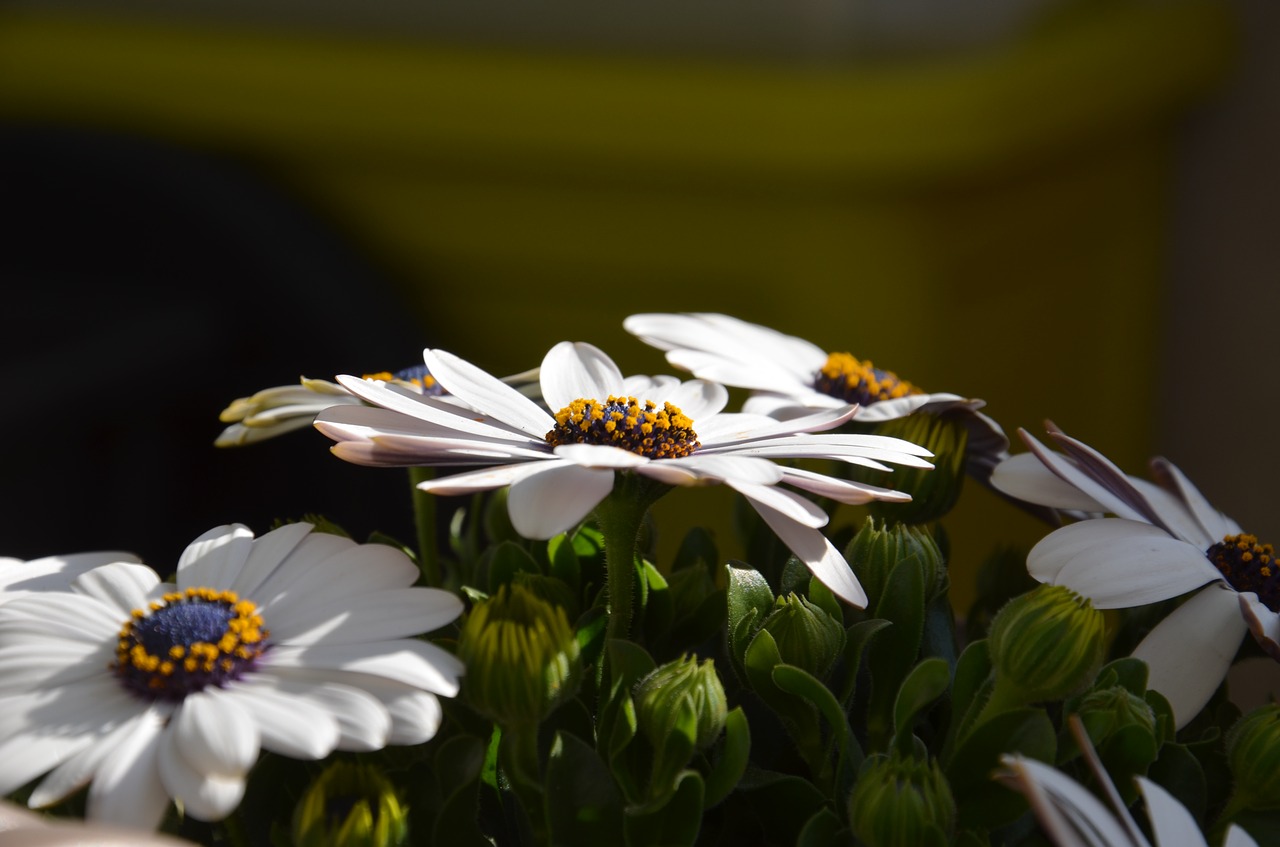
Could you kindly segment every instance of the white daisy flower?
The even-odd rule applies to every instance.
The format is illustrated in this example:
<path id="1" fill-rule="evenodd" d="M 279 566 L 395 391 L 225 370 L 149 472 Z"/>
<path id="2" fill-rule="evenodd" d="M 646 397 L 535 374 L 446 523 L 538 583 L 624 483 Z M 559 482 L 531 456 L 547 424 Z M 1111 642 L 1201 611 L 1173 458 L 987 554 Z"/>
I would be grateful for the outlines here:
<path id="1" fill-rule="evenodd" d="M 134 554 L 118 551 L 101 551 L 85 553 L 50 556 L 32 560 L 25 560 L 9 557 L 0 557 L 0 603 L 31 593 L 55 590 L 68 590 L 73 580 L 82 573 L 97 567 L 115 562 L 138 563 L 139 559 Z"/>
<path id="2" fill-rule="evenodd" d="M 780 539 L 835 593 L 855 606 L 866 605 L 866 595 L 842 556 L 819 530 L 829 517 L 807 499 L 779 486 L 780 482 L 843 503 L 910 499 L 904 494 L 775 463 L 775 459 L 827 458 L 889 471 L 888 463 L 928 469 L 927 450 L 903 440 L 870 435 L 815 433 L 841 425 L 857 411 L 848 403 L 783 422 L 756 414 L 722 414 L 728 393 L 721 385 L 703 380 L 682 382 L 672 377 L 624 377 L 611 359 L 590 344 L 562 342 L 547 353 L 540 369 L 541 395 L 553 414 L 503 382 L 447 351 L 427 349 L 425 362 L 444 388 L 468 409 L 350 377 L 338 377 L 339 383 L 374 407 L 329 408 L 317 418 L 316 427 L 337 442 L 332 451 L 347 461 L 374 466 L 485 466 L 419 484 L 422 489 L 450 496 L 510 486 L 508 505 L 513 526 L 525 537 L 545 539 L 578 525 L 612 490 L 619 471 L 675 486 L 725 483 L 743 495 Z"/>
<path id="3" fill-rule="evenodd" d="M 1280 661 L 1280 574 L 1271 545 L 1261 543 L 1216 509 L 1174 465 L 1161 457 L 1150 462 L 1155 483 L 1128 476 L 1102 455 L 1050 425 L 1050 436 L 1065 452 L 1054 452 L 1024 431 L 1019 432 L 1032 451 L 1004 460 L 993 472 L 991 484 L 1007 495 L 1085 519 L 1054 530 L 1029 551 L 1027 569 L 1038 581 L 1064 585 L 1087 597 L 1100 609 L 1139 606 L 1197 592 L 1150 631 L 1132 654 L 1150 665 L 1149 686 L 1169 698 L 1180 728 L 1201 710 L 1223 679 L 1248 629 L 1267 652 Z"/>
<path id="4" fill-rule="evenodd" d="M 853 403 L 860 405 L 858 423 L 881 423 L 921 411 L 936 413 L 959 412 L 969 434 L 969 472 L 984 479 L 997 461 L 1007 455 L 1008 439 L 995 421 L 978 411 L 986 402 L 949 393 L 926 393 L 895 374 L 844 352 L 828 352 L 806 340 L 722 314 L 708 313 L 644 313 L 626 317 L 623 327 L 646 343 L 665 351 L 668 363 L 701 378 L 753 391 L 742 410 L 784 419 Z"/>
<path id="5" fill-rule="evenodd" d="M 88 783 L 88 818 L 154 830 L 172 797 L 194 818 L 217 821 L 236 808 L 260 748 L 296 758 L 318 759 L 335 750 L 373 751 L 389 744 L 418 744 L 434 736 L 442 715 L 437 696 L 455 696 L 463 669 L 458 658 L 414 636 L 443 626 L 461 614 L 462 602 L 447 591 L 412 587 L 419 570 L 402 552 L 388 545 L 360 545 L 344 537 L 313 532 L 310 524 L 290 524 L 257 538 L 242 525 L 215 528 L 194 541 L 178 560 L 176 584 L 164 583 L 144 565 L 116 561 L 79 574 L 67 591 L 32 592 L 0 605 L 0 796 L 45 773 L 28 800 L 32 807 L 48 806 Z"/>

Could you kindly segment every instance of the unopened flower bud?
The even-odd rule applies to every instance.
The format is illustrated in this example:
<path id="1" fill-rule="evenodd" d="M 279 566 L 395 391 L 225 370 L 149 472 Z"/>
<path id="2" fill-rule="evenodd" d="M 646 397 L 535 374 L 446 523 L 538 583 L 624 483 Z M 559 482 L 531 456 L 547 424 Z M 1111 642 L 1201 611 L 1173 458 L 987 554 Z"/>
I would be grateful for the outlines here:
<path id="1" fill-rule="evenodd" d="M 1082 697 L 1078 707 L 1078 712 L 1095 747 L 1101 747 L 1116 732 L 1126 727 L 1137 726 L 1154 736 L 1156 729 L 1156 719 L 1154 711 L 1146 700 L 1119 685 L 1089 692 Z"/>
<path id="2" fill-rule="evenodd" d="M 906 416 L 881 423 L 875 427 L 876 434 L 900 438 L 924 447 L 932 452 L 933 469 L 903 467 L 895 469 L 889 479 L 878 482 L 911 495 L 911 502 L 872 501 L 868 506 L 872 515 L 911 524 L 920 524 L 938 520 L 950 512 L 958 500 L 965 477 L 966 448 L 968 440 L 968 429 L 955 415 L 917 412 Z"/>
<path id="3" fill-rule="evenodd" d="M 762 625 L 774 637 L 782 662 L 799 667 L 821 680 L 825 678 L 842 650 L 845 642 L 845 631 L 842 623 L 805 598 L 792 593 L 786 597 L 777 597 L 773 610 Z"/>
<path id="4" fill-rule="evenodd" d="M 393 847 L 406 843 L 408 832 L 408 812 L 400 803 L 392 783 L 373 766 L 338 760 L 324 770 L 309 787 L 295 809 L 292 825 L 293 844 L 297 847 Z"/>
<path id="5" fill-rule="evenodd" d="M 523 585 L 502 586 L 496 595 L 475 607 L 464 622 L 458 643 L 458 654 L 467 667 L 461 691 L 467 702 L 479 712 L 504 727 L 536 725 L 555 708 L 575 694 L 580 681 L 581 669 L 578 643 L 563 609 L 544 600 Z"/>
<path id="6" fill-rule="evenodd" d="M 1082 689 L 1091 682 L 1105 655 L 1105 625 L 1102 613 L 1094 609 L 1090 601 L 1064 586 L 1042 585 L 1031 591 L 1014 598 L 1003 606 L 993 619 L 988 638 L 991 663 L 995 670 L 997 692 L 1004 691 L 1005 705 L 1060 699 Z"/>
<path id="7" fill-rule="evenodd" d="M 702 749 L 714 742 L 724 728 L 727 712 L 726 695 L 711 658 L 699 664 L 696 657 L 687 655 L 659 667 L 638 681 L 633 691 L 638 724 L 656 751 L 663 748 L 670 733 L 685 727 L 693 728 L 694 749 Z"/>
<path id="8" fill-rule="evenodd" d="M 1229 765 L 1234 778 L 1234 790 L 1233 803 L 1242 808 L 1253 810 L 1267 810 L 1280 808 L 1280 704 L 1271 703 L 1257 708 L 1241 718 L 1228 733 L 1226 742 Z"/>
<path id="9" fill-rule="evenodd" d="M 868 517 L 846 550 L 845 557 L 859 577 L 869 597 L 868 609 L 874 610 L 881 596 L 890 572 L 901 561 L 913 555 L 925 565 L 926 579 L 925 598 L 932 598 L 941 589 L 945 575 L 945 565 L 941 551 L 930 533 L 924 527 L 895 523 L 884 523 Z"/>
<path id="10" fill-rule="evenodd" d="M 854 835 L 868 847 L 901 847 L 915 845 L 949 843 L 956 815 L 956 806 L 948 783 L 936 763 L 896 755 L 881 755 L 868 760 L 859 776 L 849 800 L 849 819 Z"/>

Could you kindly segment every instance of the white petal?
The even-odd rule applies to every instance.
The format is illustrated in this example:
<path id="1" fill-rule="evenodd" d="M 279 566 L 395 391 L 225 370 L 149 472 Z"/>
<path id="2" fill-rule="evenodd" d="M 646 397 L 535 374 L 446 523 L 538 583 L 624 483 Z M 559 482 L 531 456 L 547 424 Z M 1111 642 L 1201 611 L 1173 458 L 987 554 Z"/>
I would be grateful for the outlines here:
<path id="1" fill-rule="evenodd" d="M 1195 819 L 1185 807 L 1162 787 L 1148 778 L 1139 775 L 1135 777 L 1147 805 L 1147 815 L 1158 847 L 1206 847 L 1206 842 Z"/>
<path id="2" fill-rule="evenodd" d="M 149 601 L 149 593 L 161 581 L 154 571 L 144 565 L 125 563 L 114 563 L 82 573 L 73 582 L 73 589 L 119 611 L 121 623 L 127 621 L 134 609 L 146 609 Z"/>
<path id="3" fill-rule="evenodd" d="M 545 355 L 540 368 L 540 377 L 543 399 L 554 413 L 568 406 L 575 400 L 588 399 L 603 402 L 610 396 L 620 395 L 624 392 L 625 380 L 614 362 L 598 348 L 586 343 L 565 341 L 557 344 Z"/>
<path id="4" fill-rule="evenodd" d="M 182 588 L 193 587 L 207 587 L 225 590 L 236 580 L 248 557 L 253 544 L 254 534 L 244 525 L 234 524 L 214 528 L 201 535 L 185 549 L 179 560 L 177 584 Z"/>
<path id="5" fill-rule="evenodd" d="M 700 421 L 718 414 L 727 405 L 729 398 L 728 390 L 719 383 L 699 379 L 683 382 L 660 398 L 639 398 L 671 403 L 692 420 L 696 431 Z"/>
<path id="6" fill-rule="evenodd" d="M 473 411 L 457 403 L 426 395 L 409 395 L 377 382 L 344 375 L 337 377 L 340 383 L 369 403 L 407 416 L 401 427 L 407 431 L 416 431 L 413 420 L 424 421 L 431 425 L 428 432 L 449 431 L 484 437 L 511 438 L 514 431 L 525 432 L 516 419 L 509 421 L 501 415 L 491 418 L 483 412 Z M 336 420 L 345 420 L 352 414 L 349 410 L 336 407 L 325 410 L 317 416 L 316 427 L 324 432 L 324 424 L 331 416 Z M 543 423 L 539 438 L 554 425 L 554 419 L 533 405 Z M 533 403 L 514 389 L 507 389 L 518 395 L 524 404 Z M 514 417 L 529 417 L 528 411 L 522 406 L 526 414 L 517 413 Z"/>
<path id="7" fill-rule="evenodd" d="M 776 512 L 784 519 L 806 527 L 817 528 L 826 525 L 829 519 L 826 513 L 815 504 L 805 498 L 786 490 L 772 486 L 727 479 L 725 483 L 745 496 L 755 506 L 762 506 Z"/>
<path id="8" fill-rule="evenodd" d="M 375 590 L 341 598 L 336 602 L 316 609 L 302 609 L 300 613 L 283 620 L 273 616 L 270 623 L 273 642 L 297 646 L 323 641 L 327 643 L 354 643 L 397 639 L 439 629 L 457 618 L 464 609 L 461 600 L 450 592 L 432 588 L 411 587 Z"/>
<path id="9" fill-rule="evenodd" d="M 459 659 L 436 645 L 418 640 L 402 639 L 392 642 L 365 644 L 319 644 L 302 648 L 283 646 L 274 648 L 259 661 L 268 663 L 268 667 L 307 668 L 319 670 L 339 670 L 376 675 L 428 690 L 434 693 L 452 697 L 456 695 L 464 668 Z"/>
<path id="10" fill-rule="evenodd" d="M 1055 530 L 1030 550 L 1027 563 L 1029 573 L 1039 581 L 1066 586 L 1090 599 L 1097 608 L 1125 608 L 1169 599 L 1221 578 L 1201 551 L 1149 524 L 1115 518 L 1084 521 Z"/>
<path id="11" fill-rule="evenodd" d="M 1026 502 L 1053 508 L 1090 512 L 1101 512 L 1105 509 L 1098 501 L 1052 472 L 1035 453 L 1028 452 L 1010 456 L 994 468 L 989 483 L 1000 492 Z"/>
<path id="12" fill-rule="evenodd" d="M 1087 473 L 1073 460 L 1051 450 L 1021 428 L 1019 434 L 1028 446 L 1052 472 L 1099 504 L 1103 511 L 1109 512 L 1120 518 L 1151 523 L 1150 515 L 1144 513 L 1135 503 L 1145 503 L 1140 493 L 1129 484 L 1126 477 L 1106 459 L 1083 443 L 1070 438 L 1070 443 L 1081 457 L 1090 458 L 1095 464 L 1095 470 L 1109 473 L 1114 480 L 1119 481 L 1123 491 L 1119 493 L 1101 484 L 1091 475 Z"/>
<path id="13" fill-rule="evenodd" d="M 1237 524 L 1214 508 L 1198 489 L 1175 465 L 1161 458 L 1152 461 L 1152 471 L 1170 482 L 1171 486 L 1179 493 L 1182 502 L 1203 530 L 1203 536 L 1210 544 L 1220 542 L 1227 535 L 1240 533 L 1240 529 Z"/>
<path id="14" fill-rule="evenodd" d="M 41 644 L 39 652 L 33 652 L 29 646 L 8 646 L 0 648 L 0 667 L 5 671 L 0 676 L 0 693 L 7 695 L 18 692 L 68 685 L 106 675 L 106 668 L 115 656 L 115 643 L 105 641 L 98 644 L 73 641 L 58 641 L 48 640 Z"/>
<path id="15" fill-rule="evenodd" d="M 1125 829 L 1112 813 L 1096 796 L 1062 772 L 1046 764 L 1020 756 L 1003 756 L 1002 761 L 1015 777 L 1044 828 L 1058 847 L 1137 847 Z"/>
<path id="16" fill-rule="evenodd" d="M 310 523 L 298 522 L 279 527 L 256 539 L 247 559 L 230 588 L 242 597 L 251 596 L 259 587 L 314 529 Z"/>
<path id="17" fill-rule="evenodd" d="M 650 462 L 648 458 L 624 449 L 607 445 L 587 444 L 562 444 L 554 448 L 554 454 L 558 457 L 574 464 L 589 468 L 612 469 L 628 469 L 635 468 Z"/>
<path id="18" fill-rule="evenodd" d="M 340 736 L 337 749 L 352 751 L 370 751 L 380 749 L 386 745 L 392 723 L 388 710 L 376 696 L 358 687 L 324 678 L 323 672 L 313 671 L 313 679 L 305 680 L 288 673 L 279 674 L 267 670 L 255 676 L 255 683 L 272 686 L 287 697 L 302 699 L 323 709 L 333 717 L 337 724 Z M 332 676 L 341 676 L 340 672 Z"/>
<path id="19" fill-rule="evenodd" d="M 335 682 L 362 690 L 378 698 L 391 717 L 391 729 L 385 743 L 401 745 L 419 744 L 431 739 L 439 728 L 442 718 L 442 711 L 438 700 L 434 695 L 407 684 L 368 674 L 333 670 L 314 670 L 306 668 L 272 666 L 269 671 L 274 677 L 313 684 Z"/>
<path id="20" fill-rule="evenodd" d="M 87 817 L 93 820 L 153 830 L 159 825 L 170 800 L 159 777 L 157 757 L 164 725 L 163 716 L 155 711 L 149 711 L 138 717 L 132 732 L 125 734 L 98 768 L 89 789 Z"/>
<path id="21" fill-rule="evenodd" d="M 1235 592 L 1222 584 L 1213 584 L 1196 594 L 1157 625 L 1131 654 L 1149 665 L 1148 687 L 1158 691 L 1171 701 L 1178 729 L 1182 728 L 1198 714 L 1224 678 L 1246 631 Z"/>
<path id="22" fill-rule="evenodd" d="M 45 557 L 28 561 L 5 557 L 0 559 L 0 603 L 27 593 L 39 593 L 69 590 L 72 582 L 79 575 L 91 569 L 116 562 L 139 563 L 138 557 L 130 553 L 115 551 L 103 551 L 88 553 Z"/>
<path id="23" fill-rule="evenodd" d="M 559 464 L 559 460 L 552 456 L 548 456 L 546 461 L 539 461 L 490 467 L 479 470 L 455 474 L 424 481 L 418 484 L 418 489 L 446 496 L 468 494 L 504 487 L 526 477 L 545 471 L 550 463 Z"/>
<path id="24" fill-rule="evenodd" d="M 936 395 L 917 394 L 869 403 L 863 406 L 857 417 L 858 421 L 864 423 L 876 423 L 899 419 L 907 416 L 923 408 L 931 402 Z"/>
<path id="25" fill-rule="evenodd" d="M 181 801 L 184 813 L 198 820 L 209 821 L 221 820 L 236 808 L 243 796 L 245 785 L 243 775 L 230 776 L 204 772 L 184 758 L 173 728 L 171 727 L 160 739 L 156 755 L 157 770 L 166 791 L 174 798 Z"/>
<path id="26" fill-rule="evenodd" d="M 297 627 L 297 621 L 311 621 L 314 608 L 323 608 L 334 602 L 344 602 L 370 591 L 407 588 L 415 582 L 421 572 L 401 549 L 388 545 L 375 543 L 353 546 L 312 565 L 304 579 L 295 580 L 278 593 L 270 593 L 276 586 L 270 580 L 257 595 L 267 628 L 274 628 L 277 624 Z"/>
<path id="27" fill-rule="evenodd" d="M 768 416 L 779 421 L 784 421 L 808 415 L 817 410 L 842 409 L 848 405 L 843 399 L 820 393 L 806 387 L 791 392 L 779 393 L 768 391 L 756 391 L 743 404 L 742 409 L 744 413 Z"/>
<path id="28" fill-rule="evenodd" d="M 799 468 L 782 468 L 783 482 L 837 502 L 852 505 L 858 505 L 878 500 L 889 502 L 908 502 L 913 498 L 906 493 L 863 483 L 839 479 Z"/>
<path id="29" fill-rule="evenodd" d="M 696 453 L 684 458 L 656 462 L 653 464 L 675 465 L 694 474 L 699 478 L 717 481 L 733 480 L 764 485 L 772 485 L 783 480 L 783 469 L 770 460 L 757 457 L 720 454 L 709 454 Z"/>
<path id="30" fill-rule="evenodd" d="M 98 675 L 53 689 L 31 689 L 0 697 L 0 739 L 26 733 L 63 736 L 87 735 L 100 736 L 136 715 L 145 705 L 119 685 L 115 678 L 100 665 Z"/>
<path id="31" fill-rule="evenodd" d="M 246 676 L 227 687 L 227 693 L 233 695 L 246 712 L 251 715 L 259 730 L 261 748 L 297 759 L 320 759 L 334 751 L 341 737 L 336 720 L 329 711 L 313 703 L 278 692 L 271 682 L 264 682 L 253 676 Z M 274 657 L 279 649 L 267 654 Z"/>
<path id="32" fill-rule="evenodd" d="M 865 608 L 868 601 L 866 594 L 847 562 L 839 552 L 821 532 L 798 523 L 776 511 L 752 499 L 747 499 L 784 544 L 807 565 L 813 574 L 839 597 L 857 608 Z"/>
<path id="33" fill-rule="evenodd" d="M 541 439 L 554 425 L 554 419 L 539 406 L 516 389 L 472 364 L 444 350 L 425 350 L 424 359 L 432 374 L 445 389 L 471 408 L 517 429 L 534 438 Z M 545 368 L 542 377 L 545 383 Z"/>
<path id="34" fill-rule="evenodd" d="M 1254 592 L 1242 592 L 1238 596 L 1241 612 L 1249 630 L 1262 649 L 1276 662 L 1280 662 L 1280 615 L 1272 611 L 1260 601 Z"/>
<path id="35" fill-rule="evenodd" d="M 1232 824 L 1229 828 L 1223 843 L 1223 847 L 1258 847 L 1257 843 L 1246 831 L 1236 824 Z"/>
<path id="36" fill-rule="evenodd" d="M 97 742 L 97 737 L 91 734 L 59 736 L 24 734 L 11 737 L 0 743 L 0 754 L 5 765 L 0 770 L 0 790 L 5 795 L 10 794 L 34 778 L 76 755 L 82 750 Z"/>
<path id="37" fill-rule="evenodd" d="M 134 731 L 136 722 L 144 717 L 140 709 L 133 717 L 103 735 L 92 738 L 92 742 L 72 756 L 68 757 L 42 780 L 32 793 L 28 802 L 32 808 L 39 808 L 57 803 L 73 792 L 85 786 L 92 780 L 98 769 L 119 743 Z"/>
<path id="38" fill-rule="evenodd" d="M 200 773 L 238 779 L 243 777 L 257 760 L 260 740 L 257 724 L 232 692 L 212 687 L 185 697 L 171 720 L 170 734 L 183 759 Z"/>
<path id="39" fill-rule="evenodd" d="M 110 608 L 94 598 L 78 594 L 50 591 L 18 597 L 6 604 L 0 615 L 0 644 L 5 633 L 43 633 L 53 636 L 96 643 L 114 639 L 123 624 L 128 618 L 118 613 L 114 605 Z"/>
<path id="40" fill-rule="evenodd" d="M 615 474 L 614 470 L 588 468 L 566 462 L 543 463 L 541 472 L 527 475 L 511 484 L 508 498 L 508 512 L 514 528 L 524 537 L 534 539 L 548 539 L 575 526 L 585 518 L 599 502 L 612 491 Z"/>

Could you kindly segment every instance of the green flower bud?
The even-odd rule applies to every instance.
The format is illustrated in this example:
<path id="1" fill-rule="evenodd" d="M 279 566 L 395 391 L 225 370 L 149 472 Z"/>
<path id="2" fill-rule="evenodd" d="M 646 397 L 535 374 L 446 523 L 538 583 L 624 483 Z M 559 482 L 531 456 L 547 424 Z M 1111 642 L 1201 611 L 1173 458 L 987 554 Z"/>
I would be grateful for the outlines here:
<path id="1" fill-rule="evenodd" d="M 992 621 L 988 641 L 991 662 L 996 672 L 996 694 L 1003 696 L 1002 706 L 1060 699 L 1082 689 L 1092 681 L 1105 655 L 1105 617 L 1089 601 L 1064 586 L 1042 585 L 1032 591 L 1014 598 L 1003 606 Z"/>
<path id="2" fill-rule="evenodd" d="M 477 711 L 504 727 L 524 727 L 536 725 L 554 709 L 575 694 L 581 678 L 579 646 L 564 610 L 547 602 L 522 585 L 500 586 L 498 593 L 474 608 L 464 622 L 458 643 L 458 654 L 467 667 L 462 686 L 462 696 Z"/>
<path id="3" fill-rule="evenodd" d="M 669 734 L 676 731 L 684 732 L 692 736 L 694 750 L 706 748 L 716 739 L 724 728 L 727 712 L 726 696 L 711 659 L 698 663 L 696 656 L 686 656 L 662 665 L 638 681 L 633 690 L 637 722 L 655 750 L 663 750 Z"/>
<path id="4" fill-rule="evenodd" d="M 938 520 L 950 512 L 958 500 L 965 477 L 966 449 L 969 431 L 955 414 L 917 413 L 878 424 L 874 430 L 876 434 L 900 438 L 925 447 L 933 453 L 933 469 L 896 468 L 891 475 L 882 475 L 878 480 L 868 478 L 863 481 L 887 486 L 911 495 L 912 501 L 905 503 L 874 501 L 867 505 L 872 516 L 914 524 L 920 524 Z M 860 468 L 859 474 L 867 476 Z"/>
<path id="5" fill-rule="evenodd" d="M 898 847 L 949 843 L 956 815 L 956 806 L 948 784 L 936 762 L 893 756 L 878 755 L 868 759 L 859 775 L 848 804 L 850 826 L 857 838 L 868 847 Z"/>
<path id="6" fill-rule="evenodd" d="M 408 834 L 408 812 L 400 803 L 392 783 L 373 766 L 338 760 L 324 770 L 311 784 L 295 808 L 292 824 L 292 834 L 294 847 L 392 847 L 406 843 Z"/>
<path id="7" fill-rule="evenodd" d="M 785 597 L 776 598 L 773 610 L 762 625 L 775 639 L 782 661 L 801 668 L 819 679 L 825 679 L 844 646 L 845 632 L 842 623 L 805 598 L 792 593 Z"/>
<path id="8" fill-rule="evenodd" d="M 1280 704 L 1271 703 L 1255 709 L 1237 721 L 1226 737 L 1228 761 L 1234 780 L 1233 806 L 1253 810 L 1268 810 L 1280 808 Z"/>
<path id="9" fill-rule="evenodd" d="M 845 557 L 859 578 L 869 597 L 868 609 L 875 610 L 890 572 L 897 563 L 913 555 L 925 563 L 929 577 L 924 596 L 929 600 L 945 587 L 946 568 L 942 553 L 929 531 L 922 527 L 903 524 L 879 522 L 869 516 L 846 550 Z"/>
<path id="10" fill-rule="evenodd" d="M 1138 726 L 1154 737 L 1156 730 L 1156 719 L 1155 712 L 1145 699 L 1121 686 L 1107 688 L 1088 692 L 1082 697 L 1077 710 L 1094 746 L 1100 748 L 1120 729 L 1131 726 Z"/>

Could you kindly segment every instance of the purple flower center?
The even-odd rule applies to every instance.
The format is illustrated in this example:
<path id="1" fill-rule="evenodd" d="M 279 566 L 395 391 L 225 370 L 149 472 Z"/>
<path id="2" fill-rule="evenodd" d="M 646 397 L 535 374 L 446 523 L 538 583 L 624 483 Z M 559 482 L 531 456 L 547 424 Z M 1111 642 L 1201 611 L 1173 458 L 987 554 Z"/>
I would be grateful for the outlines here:
<path id="1" fill-rule="evenodd" d="M 1222 541 L 1211 546 L 1206 553 L 1207 557 L 1233 588 L 1240 592 L 1253 592 L 1270 611 L 1280 612 L 1280 569 L 1277 565 L 1273 545 L 1260 543 L 1256 536 L 1249 534 L 1227 535 Z"/>

